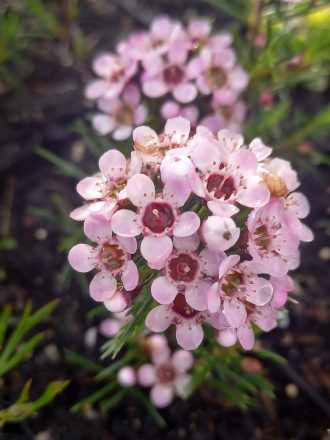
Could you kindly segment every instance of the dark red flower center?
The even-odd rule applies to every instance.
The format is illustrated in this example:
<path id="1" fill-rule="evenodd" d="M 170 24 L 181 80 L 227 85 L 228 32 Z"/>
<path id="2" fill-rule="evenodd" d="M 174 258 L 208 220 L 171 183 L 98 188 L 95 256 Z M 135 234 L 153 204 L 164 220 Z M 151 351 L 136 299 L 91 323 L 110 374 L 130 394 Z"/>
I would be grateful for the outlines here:
<path id="1" fill-rule="evenodd" d="M 207 191 L 214 194 L 213 195 L 216 199 L 224 198 L 224 200 L 228 200 L 236 189 L 234 179 L 230 176 L 225 176 L 221 174 L 214 173 L 209 176 L 207 180 Z"/>
<path id="2" fill-rule="evenodd" d="M 142 221 L 144 226 L 154 233 L 163 233 L 167 228 L 171 228 L 173 226 L 175 219 L 175 215 L 172 207 L 168 203 L 158 202 L 153 202 L 148 204 L 143 214 Z"/>
<path id="3" fill-rule="evenodd" d="M 119 245 L 115 244 L 107 243 L 102 246 L 99 256 L 102 263 L 107 270 L 111 271 L 115 271 L 121 268 L 125 262 L 125 253 Z"/>
<path id="4" fill-rule="evenodd" d="M 175 85 L 180 84 L 183 79 L 184 75 L 184 71 L 179 67 L 174 65 L 168 67 L 164 69 L 163 74 L 163 78 L 166 83 L 171 85 Z"/>
<path id="5" fill-rule="evenodd" d="M 178 255 L 170 259 L 167 266 L 169 276 L 176 282 L 183 282 L 187 283 L 191 282 L 195 279 L 198 274 L 199 270 L 199 263 L 197 259 L 190 255 L 186 253 L 179 253 Z"/>
<path id="6" fill-rule="evenodd" d="M 161 383 L 165 384 L 173 381 L 175 377 L 175 373 L 174 369 L 172 365 L 168 363 L 164 364 L 163 364 L 158 367 L 157 366 L 156 373 L 157 377 Z"/>
<path id="7" fill-rule="evenodd" d="M 176 297 L 173 304 L 172 309 L 174 312 L 180 315 L 184 318 L 186 319 L 190 319 L 196 316 L 199 312 L 194 309 L 187 304 L 185 297 L 183 294 L 179 293 Z"/>

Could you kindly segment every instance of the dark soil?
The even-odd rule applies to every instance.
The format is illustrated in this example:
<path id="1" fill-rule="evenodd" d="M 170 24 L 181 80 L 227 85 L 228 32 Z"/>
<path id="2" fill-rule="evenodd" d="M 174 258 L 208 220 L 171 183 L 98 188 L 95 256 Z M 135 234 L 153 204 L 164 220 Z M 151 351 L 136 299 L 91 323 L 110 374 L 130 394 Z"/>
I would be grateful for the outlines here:
<path id="1" fill-rule="evenodd" d="M 276 330 L 263 336 L 263 345 L 288 358 L 288 367 L 265 361 L 265 366 L 274 385 L 276 396 L 274 402 L 261 395 L 258 407 L 245 412 L 223 406 L 199 392 L 189 401 L 177 401 L 162 413 L 168 424 L 166 429 L 160 429 L 144 409 L 127 400 L 105 417 L 93 409 L 74 415 L 68 410 L 76 401 L 96 389 L 91 376 L 84 371 L 67 363 L 63 355 L 64 346 L 97 361 L 101 339 L 90 347 L 85 344 L 86 331 L 98 321 L 87 322 L 86 314 L 94 305 L 75 281 L 68 287 L 61 286 L 59 272 L 67 256 L 57 251 L 58 242 L 63 233 L 61 228 L 40 220 L 29 213 L 30 206 L 55 210 L 50 196 L 54 193 L 60 194 L 71 207 L 78 206 L 79 198 L 75 193 L 75 179 L 59 176 L 51 165 L 34 154 L 36 146 L 42 146 L 65 158 L 71 158 L 73 147 L 80 138 L 72 132 L 72 125 L 77 118 L 84 118 L 86 114 L 82 93 L 84 81 L 89 74 L 88 63 L 62 63 L 60 42 L 53 41 L 40 49 L 40 57 L 34 58 L 34 68 L 24 80 L 23 91 L 9 90 L 0 97 L 0 178 L 2 227 L 8 223 L 11 227 L 6 232 L 17 241 L 17 248 L 3 253 L 0 262 L 7 274 L 6 280 L 0 287 L 0 307 L 7 303 L 14 303 L 16 313 L 30 297 L 36 308 L 55 298 L 62 299 L 53 317 L 44 324 L 47 337 L 34 356 L 6 378 L 6 384 L 2 398 L 4 402 L 12 402 L 27 379 L 33 377 L 32 396 L 37 396 L 50 380 L 71 379 L 70 387 L 35 418 L 16 425 L 7 425 L 0 435 L 1 439 L 75 440 L 110 439 L 146 439 L 233 440 L 237 439 L 260 440 L 290 439 L 309 440 L 330 438 L 327 430 L 330 426 L 330 403 L 326 403 L 330 389 L 330 358 L 328 338 L 330 333 L 329 266 L 326 253 L 327 237 L 319 222 L 325 219 L 330 188 L 327 169 L 306 167 L 310 159 L 296 156 L 292 156 L 299 170 L 302 184 L 301 189 L 311 201 L 312 212 L 307 221 L 315 233 L 315 241 L 302 247 L 302 262 L 295 274 L 297 285 L 296 297 L 300 304 L 290 306 L 289 327 Z M 111 46 L 133 28 L 160 12 L 171 12 L 180 17 L 190 9 L 196 9 L 204 14 L 214 14 L 214 10 L 195 1 L 158 0 L 150 6 L 150 2 L 85 0 L 81 3 L 80 24 L 85 34 L 92 35 L 98 47 Z M 86 154 L 81 164 L 87 171 L 96 169 L 95 161 Z M 216 16 L 217 23 L 223 23 L 227 17 Z M 128 15 L 126 7 L 130 4 L 135 5 Z M 317 147 L 325 148 L 326 143 Z"/>

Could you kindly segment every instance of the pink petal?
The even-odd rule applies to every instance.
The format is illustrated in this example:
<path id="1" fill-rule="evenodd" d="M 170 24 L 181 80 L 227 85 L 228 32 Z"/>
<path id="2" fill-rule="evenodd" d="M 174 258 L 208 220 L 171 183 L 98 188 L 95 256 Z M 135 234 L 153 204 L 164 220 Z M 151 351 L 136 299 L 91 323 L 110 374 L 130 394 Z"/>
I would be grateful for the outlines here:
<path id="1" fill-rule="evenodd" d="M 237 329 L 237 333 L 238 339 L 240 343 L 245 350 L 250 350 L 253 348 L 254 344 L 254 334 L 250 324 L 248 323 Z"/>
<path id="2" fill-rule="evenodd" d="M 144 105 L 142 104 L 137 107 L 136 108 L 134 114 L 134 125 L 139 125 L 143 124 L 146 120 L 148 116 L 148 108 Z"/>
<path id="3" fill-rule="evenodd" d="M 146 327 L 150 330 L 154 332 L 162 332 L 166 330 L 171 324 L 170 314 L 167 305 L 160 305 L 151 310 L 148 315 L 145 322 Z"/>
<path id="4" fill-rule="evenodd" d="M 211 250 L 218 251 L 226 251 L 236 243 L 239 237 L 240 231 L 236 226 L 232 219 L 223 217 L 214 216 L 210 216 L 204 223 L 202 227 L 203 236 L 207 244 Z"/>
<path id="5" fill-rule="evenodd" d="M 211 313 L 215 313 L 219 310 L 221 305 L 221 301 L 219 291 L 219 286 L 218 282 L 215 282 L 210 288 L 207 293 L 207 307 L 210 312 Z"/>
<path id="6" fill-rule="evenodd" d="M 171 135 L 171 137 L 172 141 L 179 144 L 187 141 L 189 137 L 190 129 L 190 121 L 184 118 L 179 116 L 180 117 L 173 118 L 168 120 L 165 125 L 165 133 Z"/>
<path id="7" fill-rule="evenodd" d="M 162 408 L 166 407 L 172 402 L 173 398 L 173 390 L 172 386 L 168 385 L 157 384 L 151 389 L 150 396 L 151 402 L 158 408 Z"/>
<path id="8" fill-rule="evenodd" d="M 129 305 L 128 298 L 120 291 L 116 291 L 110 300 L 108 300 L 104 302 L 104 306 L 109 310 L 114 313 L 118 313 L 123 311 L 127 309 Z"/>
<path id="9" fill-rule="evenodd" d="M 200 224 L 200 219 L 198 215 L 194 212 L 190 211 L 182 213 L 179 217 L 178 222 L 174 228 L 172 233 L 176 236 L 181 237 L 187 237 L 194 234 L 199 228 Z"/>
<path id="10" fill-rule="evenodd" d="M 85 96 L 87 99 L 94 100 L 99 98 L 104 95 L 108 88 L 109 87 L 106 81 L 100 80 L 94 80 L 89 83 L 85 89 Z"/>
<path id="11" fill-rule="evenodd" d="M 127 183 L 127 193 L 128 197 L 135 206 L 143 207 L 143 206 L 155 198 L 155 187 L 153 181 L 147 176 L 143 174 L 136 174 L 130 178 Z"/>
<path id="12" fill-rule="evenodd" d="M 254 153 L 257 158 L 258 161 L 261 161 L 265 159 L 271 154 L 272 150 L 273 149 L 263 144 L 262 140 L 259 138 L 255 138 L 249 145 L 249 149 Z"/>
<path id="13" fill-rule="evenodd" d="M 173 239 L 173 243 L 176 249 L 180 250 L 195 251 L 198 247 L 200 242 L 199 237 L 200 236 L 196 233 L 188 237 L 178 237 L 174 236 Z"/>
<path id="14" fill-rule="evenodd" d="M 155 383 L 156 377 L 156 373 L 155 368 L 153 365 L 149 364 L 144 364 L 138 369 L 137 374 L 137 379 L 139 384 L 144 387 L 150 387 Z"/>
<path id="15" fill-rule="evenodd" d="M 116 130 L 113 131 L 112 136 L 114 140 L 120 141 L 128 139 L 131 135 L 132 133 L 133 127 L 129 125 L 119 126 Z"/>
<path id="16" fill-rule="evenodd" d="M 133 237 L 139 235 L 141 232 L 141 227 L 138 222 L 139 216 L 131 210 L 121 209 L 114 214 L 111 219 L 111 226 L 114 233 L 123 237 Z"/>
<path id="17" fill-rule="evenodd" d="M 145 126 L 140 126 L 142 127 L 138 127 L 133 130 L 133 138 L 135 145 L 141 149 L 149 150 L 148 149 L 148 148 L 153 147 L 158 144 L 159 140 L 157 133 L 149 127 Z"/>
<path id="18" fill-rule="evenodd" d="M 114 319 L 104 319 L 99 326 L 98 331 L 99 329 L 100 334 L 106 338 L 111 338 L 118 334 L 120 330 L 121 324 L 120 320 Z"/>
<path id="19" fill-rule="evenodd" d="M 214 165 L 215 162 L 220 164 L 221 160 L 220 153 L 219 149 L 212 143 L 207 141 L 198 141 L 191 155 L 193 161 L 196 167 L 202 171 L 202 172 L 206 172 L 210 170 Z"/>
<path id="20" fill-rule="evenodd" d="M 137 286 L 139 279 L 139 274 L 138 269 L 135 263 L 131 260 L 129 260 L 123 273 L 121 277 L 125 290 L 128 291 L 134 290 Z"/>
<path id="21" fill-rule="evenodd" d="M 172 92 L 174 97 L 178 102 L 183 103 L 187 103 L 191 102 L 196 98 L 197 94 L 197 89 L 195 85 L 191 83 L 184 83 L 176 86 Z"/>
<path id="22" fill-rule="evenodd" d="M 250 282 L 247 286 L 247 291 L 243 294 L 249 302 L 258 306 L 263 306 L 269 303 L 273 296 L 273 288 L 270 282 L 263 278 L 259 277 L 253 277 Z"/>
<path id="23" fill-rule="evenodd" d="M 224 252 L 220 251 L 221 252 L 211 251 L 210 249 L 206 248 L 200 252 L 200 257 L 203 263 L 204 267 L 204 273 L 209 276 L 218 277 L 219 267 L 222 261 L 226 258 L 226 254 Z"/>
<path id="24" fill-rule="evenodd" d="M 117 62 L 115 56 L 109 53 L 105 53 L 98 55 L 93 61 L 92 67 L 94 72 L 98 75 L 104 77 L 106 77 L 110 75 Z"/>
<path id="25" fill-rule="evenodd" d="M 158 303 L 163 304 L 168 304 L 172 303 L 176 296 L 178 292 L 178 289 L 174 285 L 169 282 L 165 276 L 163 276 L 156 278 L 153 282 L 151 288 L 151 292 L 153 297 Z"/>
<path id="26" fill-rule="evenodd" d="M 137 250 L 137 242 L 135 238 L 136 237 L 125 237 L 117 236 L 117 239 L 121 246 L 127 253 L 134 254 Z"/>
<path id="27" fill-rule="evenodd" d="M 286 198 L 285 203 L 287 210 L 292 213 L 299 218 L 304 218 L 308 215 L 310 211 L 310 207 L 309 203 L 307 199 L 303 194 L 298 192 L 295 192 L 291 194 Z"/>
<path id="28" fill-rule="evenodd" d="M 224 307 L 223 312 L 229 325 L 235 328 L 239 328 L 241 326 L 245 323 L 247 317 L 247 313 L 245 308 L 243 304 L 238 300 L 235 298 L 229 298 L 231 299 L 226 299 L 224 300 L 223 309 Z"/>
<path id="29" fill-rule="evenodd" d="M 239 212 L 239 208 L 236 206 L 230 203 L 225 203 L 213 201 L 208 201 L 207 204 L 208 207 L 213 214 L 220 217 L 230 217 L 234 215 Z"/>
<path id="30" fill-rule="evenodd" d="M 156 98 L 160 97 L 164 95 L 168 92 L 168 87 L 165 83 L 164 81 L 156 79 L 152 79 L 145 81 L 142 86 L 143 92 L 145 95 L 151 98 Z"/>
<path id="31" fill-rule="evenodd" d="M 188 286 L 186 289 L 185 294 L 185 298 L 188 304 L 194 309 L 199 311 L 203 311 L 207 309 L 206 297 L 207 291 L 208 291 L 210 287 L 210 283 L 203 280 L 199 282 L 197 286 Z"/>
<path id="32" fill-rule="evenodd" d="M 240 259 L 239 255 L 230 255 L 223 260 L 220 265 L 218 275 L 219 279 L 221 279 L 231 268 L 235 266 L 239 263 Z"/>
<path id="33" fill-rule="evenodd" d="M 180 115 L 180 106 L 174 101 L 166 101 L 162 106 L 160 110 L 161 114 L 164 119 L 174 118 Z"/>
<path id="34" fill-rule="evenodd" d="M 227 328 L 220 331 L 218 335 L 217 340 L 222 346 L 227 347 L 233 346 L 237 341 L 237 333 L 235 328 Z"/>
<path id="35" fill-rule="evenodd" d="M 114 119 L 104 114 L 97 114 L 92 117 L 92 123 L 93 127 L 99 134 L 103 136 L 108 134 L 112 132 L 115 126 L 115 122 Z"/>
<path id="36" fill-rule="evenodd" d="M 123 101 L 127 104 L 132 107 L 136 107 L 139 103 L 141 98 L 141 96 L 139 88 L 135 84 L 131 84 L 125 87 L 122 97 L 123 95 Z"/>
<path id="37" fill-rule="evenodd" d="M 116 179 L 121 177 L 125 174 L 127 165 L 125 156 L 118 150 L 112 149 L 103 154 L 100 158 L 99 163 L 99 167 L 102 173 L 107 176 L 111 178 Z"/>
<path id="38" fill-rule="evenodd" d="M 179 66 L 186 63 L 187 57 L 188 55 L 187 46 L 184 41 L 177 40 L 171 44 L 167 55 L 170 63 L 175 65 L 179 65 Z"/>
<path id="39" fill-rule="evenodd" d="M 186 179 L 182 178 L 177 178 L 177 180 L 173 179 L 174 180 L 169 181 L 164 185 L 163 192 L 164 200 L 168 201 L 171 204 L 177 207 L 182 207 L 185 203 L 189 197 L 191 192 L 190 186 Z"/>
<path id="40" fill-rule="evenodd" d="M 86 204 L 73 210 L 70 214 L 70 218 L 77 221 L 82 221 L 84 220 L 90 215 L 89 206 L 90 205 Z"/>
<path id="41" fill-rule="evenodd" d="M 102 302 L 106 301 L 112 298 L 117 288 L 117 281 L 115 277 L 109 273 L 105 271 L 101 271 L 95 275 L 90 284 L 89 292 L 91 296 L 95 301 Z"/>
<path id="42" fill-rule="evenodd" d="M 176 328 L 176 338 L 179 345 L 186 350 L 193 350 L 197 348 L 201 343 L 203 339 L 203 330 L 201 325 L 192 323 L 190 324 L 186 324 L 178 325 Z"/>
<path id="43" fill-rule="evenodd" d="M 233 152 L 229 158 L 229 163 L 232 168 L 236 170 L 243 175 L 250 172 L 256 172 L 258 164 L 256 156 L 249 150 L 240 149 Z"/>
<path id="44" fill-rule="evenodd" d="M 310 242 L 314 240 L 314 235 L 312 231 L 309 227 L 304 224 L 301 224 L 300 226 L 299 235 L 299 239 L 304 242 Z"/>
<path id="45" fill-rule="evenodd" d="M 122 387 L 130 387 L 136 384 L 136 376 L 134 368 L 129 366 L 125 366 L 118 371 L 117 375 L 117 379 L 119 383 Z"/>
<path id="46" fill-rule="evenodd" d="M 171 253 L 173 248 L 173 244 L 171 239 L 167 235 L 162 237 L 146 237 L 142 239 L 140 250 L 142 255 L 147 261 L 154 262 L 158 262 L 166 260 Z"/>
<path id="47" fill-rule="evenodd" d="M 183 350 L 177 350 L 173 355 L 171 361 L 177 372 L 182 373 L 183 373 L 191 369 L 194 363 L 194 358 L 191 352 Z"/>
<path id="48" fill-rule="evenodd" d="M 86 200 L 91 200 L 99 198 L 103 196 L 103 191 L 104 185 L 103 180 L 101 176 L 97 176 L 95 177 L 87 177 L 78 182 L 77 187 L 77 192 Z"/>
<path id="49" fill-rule="evenodd" d="M 252 184 L 248 185 L 247 189 L 240 192 L 236 200 L 243 205 L 248 207 L 255 208 L 261 207 L 268 203 L 270 196 L 269 189 L 264 186 L 260 184 Z"/>
<path id="50" fill-rule="evenodd" d="M 104 216 L 97 214 L 90 214 L 84 223 L 84 232 L 87 237 L 92 241 L 98 243 L 106 242 L 110 240 L 112 235 L 110 224 L 108 220 Z"/>
<path id="51" fill-rule="evenodd" d="M 84 273 L 88 272 L 97 266 L 97 258 L 93 247 L 86 244 L 77 244 L 69 251 L 68 258 L 70 264 L 76 271 Z"/>
<path id="52" fill-rule="evenodd" d="M 191 381 L 191 376 L 188 374 L 179 374 L 181 375 L 177 376 L 173 384 L 175 388 L 176 394 L 180 397 L 184 398 L 188 396 L 189 388 Z"/>

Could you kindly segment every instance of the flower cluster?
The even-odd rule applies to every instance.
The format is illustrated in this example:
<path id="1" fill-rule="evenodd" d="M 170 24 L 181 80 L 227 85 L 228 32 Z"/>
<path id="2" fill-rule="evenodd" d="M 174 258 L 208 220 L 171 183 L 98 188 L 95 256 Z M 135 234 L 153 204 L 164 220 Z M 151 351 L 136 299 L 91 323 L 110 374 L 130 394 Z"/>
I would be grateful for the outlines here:
<path id="1" fill-rule="evenodd" d="M 150 293 L 159 304 L 148 313 L 146 327 L 153 332 L 162 332 L 171 326 L 175 327 L 178 345 L 187 350 L 197 349 L 203 339 L 203 325 L 214 327 L 215 337 L 222 346 L 231 346 L 238 340 L 245 349 L 252 349 L 254 342 L 252 323 L 267 332 L 277 325 L 278 311 L 285 303 L 294 283 L 287 273 L 299 265 L 299 242 L 312 240 L 312 232 L 300 221 L 308 215 L 309 205 L 304 195 L 295 191 L 299 185 L 296 174 L 288 161 L 270 157 L 272 149 L 257 139 L 246 145 L 242 136 L 224 129 L 215 134 L 201 124 L 191 135 L 190 122 L 182 117 L 167 120 L 164 133 L 160 135 L 147 126 L 137 127 L 133 132 L 134 151 L 128 161 L 118 150 L 108 150 L 99 160 L 100 173 L 78 182 L 77 190 L 86 200 L 86 204 L 73 212 L 71 217 L 84 221 L 84 233 L 96 245 L 78 244 L 69 252 L 69 261 L 73 268 L 81 272 L 97 269 L 90 285 L 90 295 L 96 301 L 103 302 L 109 310 L 119 312 L 129 308 L 137 295 L 144 294 L 146 281 L 151 282 Z"/>
<path id="2" fill-rule="evenodd" d="M 159 105 L 161 116 L 166 119 L 182 115 L 195 124 L 198 118 L 215 133 L 220 129 L 225 127 L 238 130 L 246 112 L 245 105 L 240 99 L 240 94 L 246 89 L 248 82 L 248 75 L 237 62 L 235 52 L 231 46 L 232 38 L 229 33 L 212 34 L 211 23 L 206 19 L 196 19 L 190 22 L 187 27 L 167 17 L 159 17 L 153 20 L 149 30 L 133 33 L 126 40 L 119 43 L 115 53 L 103 53 L 94 60 L 92 68 L 97 77 L 86 86 L 85 95 L 88 99 L 96 101 L 99 112 L 93 116 L 92 122 L 95 129 L 101 136 L 111 133 L 115 140 L 127 139 L 131 135 L 133 127 L 143 124 L 148 117 L 148 113 L 154 106 L 150 99 L 161 99 Z M 206 109 L 204 114 L 198 114 L 202 108 Z M 203 105 L 194 105 L 198 99 Z"/>
<path id="3" fill-rule="evenodd" d="M 181 397 L 186 397 L 191 380 L 190 376 L 187 372 L 193 367 L 194 361 L 192 354 L 188 351 L 182 350 L 178 350 L 172 354 L 165 337 L 156 335 L 145 338 L 143 350 L 149 353 L 151 363 L 146 363 L 137 368 L 130 366 L 126 366 L 120 369 L 117 376 L 118 382 L 124 387 L 129 387 L 137 384 L 143 387 L 151 388 L 150 395 L 150 399 L 155 406 L 159 408 L 163 408 L 167 406 L 172 402 L 174 395 Z"/>

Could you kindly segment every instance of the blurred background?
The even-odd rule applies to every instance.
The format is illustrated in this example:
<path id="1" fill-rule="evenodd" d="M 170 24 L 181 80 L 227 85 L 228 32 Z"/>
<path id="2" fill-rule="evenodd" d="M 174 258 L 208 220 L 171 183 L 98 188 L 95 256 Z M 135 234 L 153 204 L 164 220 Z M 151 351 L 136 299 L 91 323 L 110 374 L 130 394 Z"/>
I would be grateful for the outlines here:
<path id="1" fill-rule="evenodd" d="M 329 104 L 330 42 L 330 9 L 326 2 L 309 1 L 179 0 L 57 0 L 1 0 L 0 7 L 0 297 L 1 318 L 11 330 L 19 323 L 28 301 L 32 300 L 34 311 L 53 300 L 60 300 L 44 312 L 32 334 L 43 331 L 42 337 L 31 344 L 30 357 L 23 362 L 13 362 L 14 368 L 4 368 L 0 377 L 0 409 L 14 403 L 27 381 L 32 377 L 31 400 L 39 396 L 50 382 L 71 380 L 69 386 L 49 405 L 41 409 L 37 417 L 17 419 L 17 424 L 5 423 L 0 439 L 151 439 L 157 436 L 166 439 L 328 439 L 330 424 L 330 362 L 329 339 L 330 326 L 329 265 L 330 258 L 329 179 L 330 108 Z M 262 345 L 288 359 L 287 365 L 268 358 L 262 365 L 274 386 L 274 400 L 262 394 L 248 411 L 242 411 L 211 394 L 200 391 L 187 401 L 177 401 L 163 412 L 168 427 L 160 428 L 148 411 L 130 399 L 114 402 L 111 412 L 105 415 L 90 403 L 74 414 L 69 408 L 98 387 L 93 375 L 67 353 L 74 352 L 93 362 L 98 362 L 100 344 L 105 341 L 97 329 L 102 316 L 91 312 L 94 306 L 87 293 L 87 280 L 69 269 L 66 259 L 68 249 L 80 239 L 82 233 L 67 214 L 81 203 L 75 191 L 76 180 L 97 170 L 97 159 L 101 152 L 114 143 L 109 139 L 97 137 L 90 126 L 91 104 L 84 100 L 84 87 L 92 77 L 90 66 L 92 57 L 104 50 L 113 51 L 118 42 L 134 30 L 148 27 L 152 19 L 161 13 L 183 21 L 198 16 L 210 17 L 216 30 L 232 30 L 238 57 L 252 78 L 245 98 L 249 109 L 244 131 L 247 141 L 258 136 L 274 148 L 274 154 L 291 160 L 299 174 L 302 192 L 310 199 L 311 211 L 306 223 L 314 230 L 315 241 L 302 247 L 301 266 L 294 272 L 296 304 L 290 303 L 279 328 L 262 336 Z M 254 43 L 259 34 L 270 42 L 263 49 Z"/>

